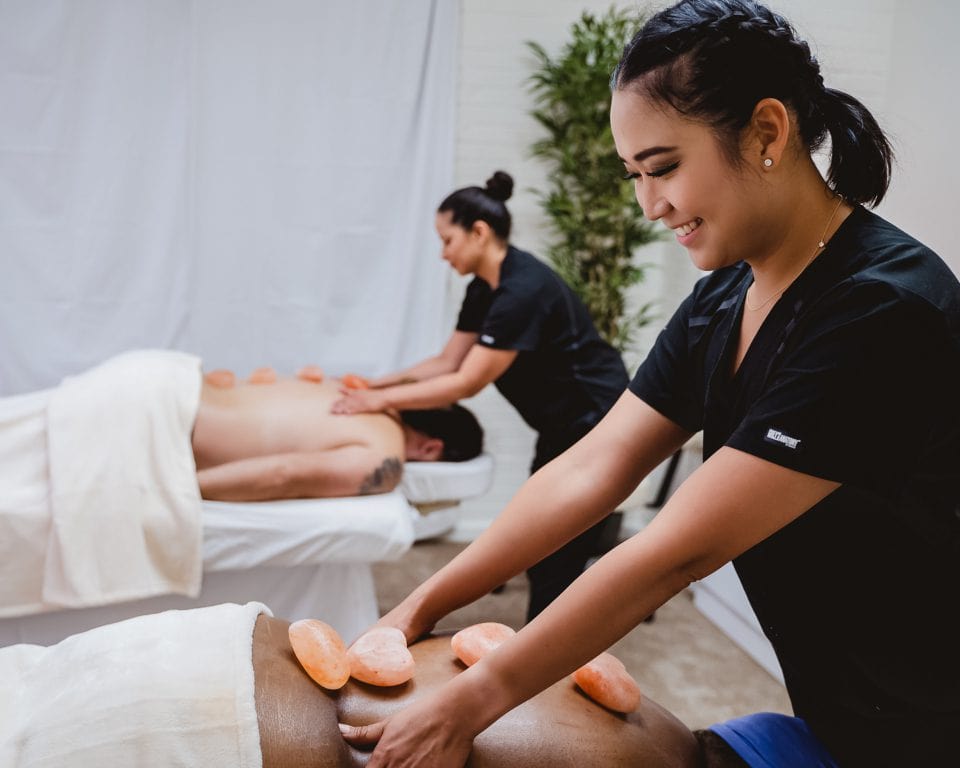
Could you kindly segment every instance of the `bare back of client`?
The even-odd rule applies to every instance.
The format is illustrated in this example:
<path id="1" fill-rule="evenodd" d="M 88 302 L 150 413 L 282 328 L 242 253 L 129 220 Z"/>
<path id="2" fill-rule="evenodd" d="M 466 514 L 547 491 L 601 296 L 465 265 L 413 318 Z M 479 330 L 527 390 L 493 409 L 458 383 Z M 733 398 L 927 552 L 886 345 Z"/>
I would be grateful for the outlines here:
<path id="1" fill-rule="evenodd" d="M 328 692 L 316 685 L 301 669 L 290 648 L 286 622 L 261 615 L 255 629 L 253 655 L 256 700 L 264 768 L 356 768 L 366 764 L 370 754 L 348 746 L 339 733 L 337 721 L 358 725 L 377 721 L 446 682 L 464 669 L 451 652 L 449 637 L 437 636 L 419 642 L 410 648 L 416 662 L 416 674 L 411 682 L 391 688 L 380 688 L 351 681 L 337 693 Z M 628 768 L 698 768 L 701 764 L 696 738 L 682 723 L 652 701 L 644 699 L 637 710 L 628 716 L 617 715 L 584 698 L 568 680 L 558 683 L 491 725 L 475 742 L 467 768 Z"/>
<path id="2" fill-rule="evenodd" d="M 400 478 L 405 450 L 403 429 L 395 418 L 384 414 L 341 416 L 330 414 L 330 406 L 341 394 L 338 380 L 311 381 L 295 378 L 280 378 L 270 383 L 238 383 L 233 386 L 215 386 L 205 379 L 192 435 L 193 451 L 203 498 L 231 500 L 256 500 L 320 496 L 342 496 L 376 493 L 392 489 Z"/>

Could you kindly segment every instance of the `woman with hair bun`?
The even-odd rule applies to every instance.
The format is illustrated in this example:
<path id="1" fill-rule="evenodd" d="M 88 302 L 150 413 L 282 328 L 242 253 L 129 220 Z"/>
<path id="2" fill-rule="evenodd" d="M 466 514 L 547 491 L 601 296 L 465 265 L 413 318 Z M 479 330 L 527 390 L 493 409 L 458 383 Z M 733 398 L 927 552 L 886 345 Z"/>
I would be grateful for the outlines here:
<path id="1" fill-rule="evenodd" d="M 343 732 L 352 744 L 379 742 L 368 767 L 461 766 L 475 737 L 499 716 L 601 653 L 672 596 L 731 560 L 781 665 L 795 717 L 766 713 L 719 724 L 699 734 L 709 765 L 870 768 L 956 765 L 960 700 L 960 440 L 960 284 L 942 260 L 927 247 L 865 208 L 882 200 L 889 180 L 892 155 L 885 136 L 863 103 L 824 84 L 817 62 L 784 18 L 752 0 L 683 0 L 651 17 L 627 46 L 612 79 L 611 123 L 614 141 L 646 215 L 669 226 L 697 266 L 708 271 L 663 330 L 626 392 L 590 434 L 528 481 L 484 534 L 380 621 L 416 638 L 448 612 L 476 598 L 607 514 L 657 465 L 701 429 L 705 462 L 680 486 L 650 524 L 590 567 L 536 619 L 437 692 L 379 723 Z M 822 176 L 810 155 L 830 137 L 829 170 Z"/>
<path id="2" fill-rule="evenodd" d="M 499 170 L 482 187 L 469 186 L 450 193 L 439 205 L 435 223 L 442 245 L 442 256 L 460 275 L 475 275 L 467 289 L 455 330 L 441 353 L 405 370 L 371 381 L 369 389 L 350 391 L 332 407 L 336 413 L 356 413 L 396 409 L 405 411 L 440 407 L 475 394 L 492 382 L 538 435 L 531 472 L 535 472 L 574 444 L 602 419 L 628 385 L 628 376 L 620 355 L 600 337 L 585 306 L 563 280 L 544 262 L 510 244 L 511 216 L 505 204 L 513 192 L 513 178 Z M 599 519 L 527 566 L 530 589 L 527 621 L 536 616 L 581 573 L 588 559 L 598 553 L 604 520 Z"/>

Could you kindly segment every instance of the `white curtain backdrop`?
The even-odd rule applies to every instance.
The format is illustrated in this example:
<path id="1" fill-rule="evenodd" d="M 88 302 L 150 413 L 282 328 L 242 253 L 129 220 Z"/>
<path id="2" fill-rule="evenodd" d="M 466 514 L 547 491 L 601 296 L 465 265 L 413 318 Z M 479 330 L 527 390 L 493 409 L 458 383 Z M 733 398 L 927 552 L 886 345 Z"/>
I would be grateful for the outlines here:
<path id="1" fill-rule="evenodd" d="M 439 350 L 446 336 L 444 301 L 447 276 L 433 228 L 433 211 L 452 185 L 458 3 L 445 0 L 0 0 L 0 396 L 41 388 L 123 350 L 145 346 L 182 349 L 203 356 L 205 367 L 230 367 L 242 374 L 267 363 L 286 373 L 312 361 L 334 376 L 349 371 L 375 375 Z"/>

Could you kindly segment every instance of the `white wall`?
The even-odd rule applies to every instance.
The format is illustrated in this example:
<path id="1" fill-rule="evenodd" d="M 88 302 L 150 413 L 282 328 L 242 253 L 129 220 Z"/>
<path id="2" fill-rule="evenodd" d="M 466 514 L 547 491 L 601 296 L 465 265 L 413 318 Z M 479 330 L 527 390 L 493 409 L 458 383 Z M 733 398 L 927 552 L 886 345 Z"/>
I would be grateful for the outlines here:
<path id="1" fill-rule="evenodd" d="M 775 0 L 769 4 L 784 14 L 811 43 L 820 60 L 827 85 L 851 92 L 870 108 L 893 137 L 899 161 L 891 191 L 877 211 L 934 248 L 960 273 L 960 252 L 948 238 L 952 222 L 953 180 L 960 177 L 960 162 L 947 135 L 957 127 L 960 112 L 952 79 L 960 70 L 960 48 L 952 38 L 960 20 L 960 5 L 948 0 Z M 534 39 L 555 55 L 566 40 L 570 26 L 584 9 L 602 14 L 611 4 L 606 0 L 461 0 L 459 84 L 455 176 L 457 186 L 482 183 L 498 167 L 513 174 L 517 187 L 510 206 L 515 218 L 514 243 L 541 255 L 549 236 L 535 198 L 527 189 L 543 185 L 545 169 L 529 156 L 528 148 L 540 131 L 528 114 L 533 104 L 525 82 L 535 63 L 523 42 Z M 483 498 L 465 503 L 457 537 L 467 537 L 484 528 L 524 480 L 532 452 L 533 434 L 491 387 L 470 402 L 487 429 L 488 447 L 498 461 L 494 488 Z M 682 249 L 668 242 L 643 249 L 642 259 L 656 265 L 642 289 L 642 299 L 658 299 L 665 320 L 697 276 Z M 631 374 L 657 329 L 651 327 L 627 361 Z M 463 285 L 452 277 L 448 315 L 452 326 Z M 616 6 L 639 10 L 648 4 L 618 2 Z"/>

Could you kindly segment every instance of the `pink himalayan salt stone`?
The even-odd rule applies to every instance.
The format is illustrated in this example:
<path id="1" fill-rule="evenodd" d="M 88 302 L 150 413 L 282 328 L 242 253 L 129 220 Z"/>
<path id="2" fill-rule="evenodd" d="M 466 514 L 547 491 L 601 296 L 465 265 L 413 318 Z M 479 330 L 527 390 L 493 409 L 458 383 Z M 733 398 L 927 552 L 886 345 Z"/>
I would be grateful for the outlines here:
<path id="1" fill-rule="evenodd" d="M 366 389 L 370 388 L 369 380 L 356 374 L 348 373 L 341 378 L 341 384 L 348 389 Z"/>
<path id="2" fill-rule="evenodd" d="M 253 384 L 271 384 L 276 382 L 277 378 L 276 372 L 272 367 L 264 366 L 255 369 L 248 378 L 248 383 Z"/>
<path id="3" fill-rule="evenodd" d="M 391 627 L 374 627 L 355 641 L 347 652 L 351 676 L 363 682 L 378 686 L 395 686 L 406 682 L 414 676 L 415 661 L 406 644 L 406 638 L 401 630 Z"/>
<path id="4" fill-rule="evenodd" d="M 304 366 L 297 371 L 296 376 L 299 379 L 317 383 L 321 383 L 324 379 L 324 371 L 317 365 L 310 364 Z"/>
<path id="5" fill-rule="evenodd" d="M 204 380 L 210 385 L 217 388 L 228 389 L 234 387 L 236 383 L 236 376 L 234 372 L 226 369 L 215 369 L 204 374 Z"/>
<path id="6" fill-rule="evenodd" d="M 574 682 L 592 699 L 606 708 L 619 712 L 626 713 L 634 711 L 640 703 L 641 693 L 638 685 L 620 660 L 605 651 L 572 674 Z"/>
<path id="7" fill-rule="evenodd" d="M 484 656 L 516 633 L 511 627 L 497 622 L 486 622 L 473 625 L 457 632 L 451 639 L 451 647 L 457 657 L 467 666 L 471 666 Z"/>
<path id="8" fill-rule="evenodd" d="M 345 645 L 336 630 L 324 622 L 313 619 L 304 619 L 292 623 L 289 628 L 288 635 L 295 656 L 308 675 L 321 686 L 327 689 L 336 690 L 345 685 L 351 673 Z"/>

